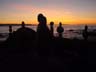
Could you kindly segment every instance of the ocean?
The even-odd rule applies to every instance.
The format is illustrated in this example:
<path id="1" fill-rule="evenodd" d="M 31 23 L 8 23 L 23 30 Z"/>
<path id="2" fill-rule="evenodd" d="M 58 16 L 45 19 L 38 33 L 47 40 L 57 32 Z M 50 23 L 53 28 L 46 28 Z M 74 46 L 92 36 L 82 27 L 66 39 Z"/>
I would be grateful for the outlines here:
<path id="1" fill-rule="evenodd" d="M 83 39 L 82 34 L 83 29 L 84 31 L 84 26 L 86 25 L 69 25 L 65 24 L 67 25 L 63 25 L 64 31 L 63 36 L 64 38 L 68 38 L 72 39 L 75 38 L 79 39 Z M 8 25 L 6 26 L 0 26 L 0 41 L 3 41 L 7 39 L 8 37 L 9 30 L 9 26 Z M 96 29 L 96 25 L 88 25 L 88 31 L 92 31 Z M 37 27 L 37 25 L 29 25 L 27 26 L 26 24 L 26 27 L 28 27 L 36 31 Z M 56 30 L 58 25 L 55 25 L 54 28 L 54 36 L 58 36 L 58 34 Z M 12 26 L 13 31 L 15 31 L 22 26 L 19 25 L 17 26 Z M 50 26 L 48 24 L 48 26 L 50 30 Z"/>

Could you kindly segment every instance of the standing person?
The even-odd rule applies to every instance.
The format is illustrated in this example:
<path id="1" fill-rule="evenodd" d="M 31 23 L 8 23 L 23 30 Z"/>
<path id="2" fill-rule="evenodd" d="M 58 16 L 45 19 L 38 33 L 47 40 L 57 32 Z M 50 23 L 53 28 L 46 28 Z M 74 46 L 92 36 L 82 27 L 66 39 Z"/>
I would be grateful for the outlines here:
<path id="1" fill-rule="evenodd" d="M 41 65 L 40 66 L 43 71 L 45 69 L 45 70 L 48 70 L 48 65 L 49 65 L 48 60 L 50 54 L 50 49 L 51 47 L 50 47 L 51 46 L 50 43 L 51 42 L 50 39 L 51 39 L 51 34 L 50 34 L 50 31 L 47 25 L 47 20 L 46 17 L 43 14 L 38 14 L 38 18 L 37 19 L 38 19 L 38 22 L 39 23 L 37 28 L 37 38 L 36 38 L 37 39 L 36 42 L 37 42 L 37 45 L 36 46 L 37 46 L 37 51 L 38 51 L 38 54 L 37 54 L 39 58 L 39 61 L 42 64 L 42 67 L 41 67 Z M 43 68 L 43 69 L 42 68 Z"/>
<path id="2" fill-rule="evenodd" d="M 39 23 L 37 29 L 37 44 L 39 52 L 39 55 L 48 55 L 49 53 L 49 49 L 51 36 L 50 31 L 47 25 L 47 21 L 45 16 L 42 14 L 38 14 L 38 21 Z"/>
<path id="3" fill-rule="evenodd" d="M 33 30 L 27 27 L 26 26 L 24 21 L 22 21 L 21 27 L 16 30 L 15 33 L 15 39 L 16 37 L 17 44 L 21 44 L 18 46 L 21 46 L 27 48 L 32 46 L 31 42 L 32 43 L 34 43 L 35 37 L 35 33 L 37 33 Z"/>
<path id="4" fill-rule="evenodd" d="M 12 25 L 9 25 L 9 37 L 13 36 L 12 35 Z"/>
<path id="5" fill-rule="evenodd" d="M 12 33 L 12 25 L 9 25 L 9 33 Z"/>
<path id="6" fill-rule="evenodd" d="M 85 27 L 83 31 L 83 36 L 84 40 L 87 40 L 88 38 L 88 26 L 86 24 Z"/>
<path id="7" fill-rule="evenodd" d="M 54 22 L 50 22 L 50 32 L 53 37 L 54 35 Z"/>
<path id="8" fill-rule="evenodd" d="M 57 26 L 57 31 L 59 35 L 60 38 L 62 38 L 62 33 L 63 35 L 64 30 L 62 26 L 62 23 L 60 21 L 58 28 Z"/>
<path id="9" fill-rule="evenodd" d="M 51 39 L 50 38 L 50 31 L 47 25 L 47 21 L 45 16 L 42 15 L 44 14 L 39 14 L 38 17 L 38 21 L 39 23 L 37 29 L 37 37 L 39 41 L 42 40 L 40 41 L 46 40 L 44 41 Z M 45 43 L 46 43 L 47 42 L 45 42 Z"/>

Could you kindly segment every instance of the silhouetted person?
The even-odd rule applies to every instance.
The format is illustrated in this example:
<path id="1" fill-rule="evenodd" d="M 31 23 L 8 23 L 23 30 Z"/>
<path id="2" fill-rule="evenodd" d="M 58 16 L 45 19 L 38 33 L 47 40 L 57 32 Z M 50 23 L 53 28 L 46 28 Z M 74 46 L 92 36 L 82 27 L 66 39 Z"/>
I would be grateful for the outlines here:
<path id="1" fill-rule="evenodd" d="M 52 36 L 54 36 L 54 22 L 50 22 L 50 31 Z"/>
<path id="2" fill-rule="evenodd" d="M 87 40 L 88 38 L 88 26 L 86 25 L 83 31 L 83 36 L 84 40 Z"/>
<path id="3" fill-rule="evenodd" d="M 26 54 L 29 54 L 32 49 L 34 48 L 34 44 L 36 33 L 35 31 L 25 26 L 24 20 L 23 22 L 22 20 L 21 28 L 17 29 L 14 33 L 14 40 L 16 47 L 16 48 L 21 49 L 22 52 Z"/>
<path id="4" fill-rule="evenodd" d="M 13 26 L 9 25 L 9 36 L 13 35 L 12 34 L 12 27 Z"/>
<path id="5" fill-rule="evenodd" d="M 45 16 L 42 15 L 44 14 L 38 14 L 38 21 L 39 23 L 37 29 L 37 43 L 38 49 L 41 49 L 39 51 L 42 53 L 44 54 L 42 55 L 46 54 L 44 55 L 48 54 L 49 50 L 48 52 L 49 48 L 49 45 L 51 37 L 50 31 L 48 27 L 47 26 L 47 21 Z"/>
<path id="6" fill-rule="evenodd" d="M 12 33 L 12 27 L 13 26 L 9 25 L 9 33 Z"/>
<path id="7" fill-rule="evenodd" d="M 15 45 L 12 43 L 14 43 L 13 40 L 14 40 L 12 30 L 12 25 L 9 25 L 9 35 L 5 42 L 6 42 L 7 45 L 5 45 L 9 48 L 10 48 Z"/>
<path id="8" fill-rule="evenodd" d="M 38 19 L 39 25 L 38 23 L 37 31 L 38 37 L 44 40 L 46 40 L 50 39 L 50 31 L 47 25 L 47 22 L 46 17 L 41 14 L 38 15 Z"/>
<path id="9" fill-rule="evenodd" d="M 63 26 L 62 28 L 62 23 L 60 21 L 58 28 L 57 26 L 57 31 L 59 35 L 60 38 L 62 38 L 62 34 L 64 31 Z"/>
<path id="10" fill-rule="evenodd" d="M 25 24 L 23 20 L 21 25 L 23 29 L 24 27 L 25 29 Z"/>

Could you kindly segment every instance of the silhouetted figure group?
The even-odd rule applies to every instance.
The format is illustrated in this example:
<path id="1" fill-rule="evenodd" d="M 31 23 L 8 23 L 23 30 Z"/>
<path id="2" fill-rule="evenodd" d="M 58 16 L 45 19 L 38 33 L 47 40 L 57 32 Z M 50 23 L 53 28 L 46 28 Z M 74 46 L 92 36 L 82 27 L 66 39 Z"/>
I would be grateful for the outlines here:
<path id="1" fill-rule="evenodd" d="M 54 36 L 54 22 L 50 22 L 50 30 L 47 25 L 47 21 L 46 17 L 42 14 L 38 14 L 38 18 L 36 19 L 38 19 L 38 23 L 39 23 L 37 27 L 37 32 L 36 32 L 33 30 L 25 26 L 24 20 L 23 22 L 22 20 L 21 28 L 17 29 L 17 31 L 13 31 L 13 34 L 12 31 L 12 27 L 10 24 L 9 29 L 9 38 L 11 35 L 13 39 L 14 37 L 14 40 L 17 45 L 15 46 L 18 46 L 17 49 L 20 45 L 20 48 L 25 48 L 23 47 L 27 48 L 29 46 L 30 48 L 31 44 L 37 43 L 34 45 L 38 45 L 35 47 L 43 48 L 44 46 L 44 48 L 49 46 L 51 45 L 49 45 L 51 40 Z M 59 36 L 58 37 L 62 38 L 62 35 L 64 30 L 62 26 L 61 21 L 58 27 L 57 26 L 57 31 Z"/>
<path id="2" fill-rule="evenodd" d="M 18 63 L 20 63 L 24 60 L 25 62 L 25 60 L 30 63 L 33 62 L 30 60 L 33 60 L 34 63 L 31 63 L 35 65 L 37 64 L 36 68 L 38 66 L 42 68 L 41 65 L 42 64 L 44 68 L 45 66 L 43 65 L 48 64 L 49 66 L 49 64 L 53 65 L 51 67 L 54 69 L 53 71 L 58 69 L 58 71 L 63 70 L 64 70 L 64 66 L 61 65 L 65 65 L 70 63 L 74 64 L 76 64 L 74 63 L 79 64 L 79 50 L 80 52 L 79 48 L 84 46 L 81 46 L 84 44 L 78 40 L 72 40 L 63 38 L 64 28 L 63 29 L 62 24 L 60 21 L 58 28 L 57 26 L 58 37 L 54 37 L 54 22 L 50 22 L 50 30 L 47 25 L 47 21 L 46 17 L 42 14 L 38 14 L 38 15 L 37 19 L 39 24 L 38 23 L 37 30 L 38 31 L 35 31 L 25 26 L 25 22 L 23 21 L 22 20 L 21 27 L 15 31 L 12 31 L 12 26 L 9 26 L 9 36 L 7 40 L 5 42 L 4 48 L 9 48 L 9 57 L 10 55 L 17 56 L 25 56 L 23 57 L 27 56 L 26 58 L 22 58 L 21 62 Z M 87 31 L 88 33 L 88 28 L 86 25 L 85 28 L 83 32 L 83 36 L 86 41 L 88 37 Z M 29 59 L 28 57 L 31 56 L 36 56 L 38 57 L 35 61 L 35 58 L 32 59 L 31 57 Z M 53 55 L 54 57 L 49 57 L 47 56 L 52 56 Z M 42 57 L 42 58 L 43 59 L 39 59 L 39 57 L 41 57 Z M 73 69 L 76 67 L 71 68 Z M 43 58 L 42 56 L 44 56 L 44 58 Z M 39 62 L 40 60 L 41 62 L 41 63 Z M 54 68 L 52 67 L 53 66 L 54 66 Z M 16 59 L 18 59 L 17 57 Z M 15 59 L 14 61 L 16 61 Z M 28 66 L 27 64 L 26 66 Z M 86 45 L 85 46 L 86 48 Z M 11 58 L 12 60 L 12 57 Z M 65 70 L 66 72 L 66 69 Z"/>

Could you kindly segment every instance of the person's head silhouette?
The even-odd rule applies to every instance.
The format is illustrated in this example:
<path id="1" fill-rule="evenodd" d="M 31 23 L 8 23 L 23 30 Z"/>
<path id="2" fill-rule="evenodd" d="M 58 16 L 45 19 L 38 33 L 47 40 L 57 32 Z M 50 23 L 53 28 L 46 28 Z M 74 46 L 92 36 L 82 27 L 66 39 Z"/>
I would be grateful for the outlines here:
<path id="1" fill-rule="evenodd" d="M 53 26 L 54 24 L 54 22 L 50 22 L 50 26 Z"/>
<path id="2" fill-rule="evenodd" d="M 43 14 L 38 14 L 38 22 L 42 22 L 42 20 Z"/>
<path id="3" fill-rule="evenodd" d="M 23 29 L 25 26 L 25 22 L 23 20 L 21 25 Z"/>
<path id="4" fill-rule="evenodd" d="M 62 25 L 61 21 L 59 24 L 60 28 Z"/>
<path id="5" fill-rule="evenodd" d="M 46 24 L 47 22 L 45 15 L 44 17 L 43 14 L 39 13 L 41 14 L 38 14 L 38 20 L 39 24 Z"/>

